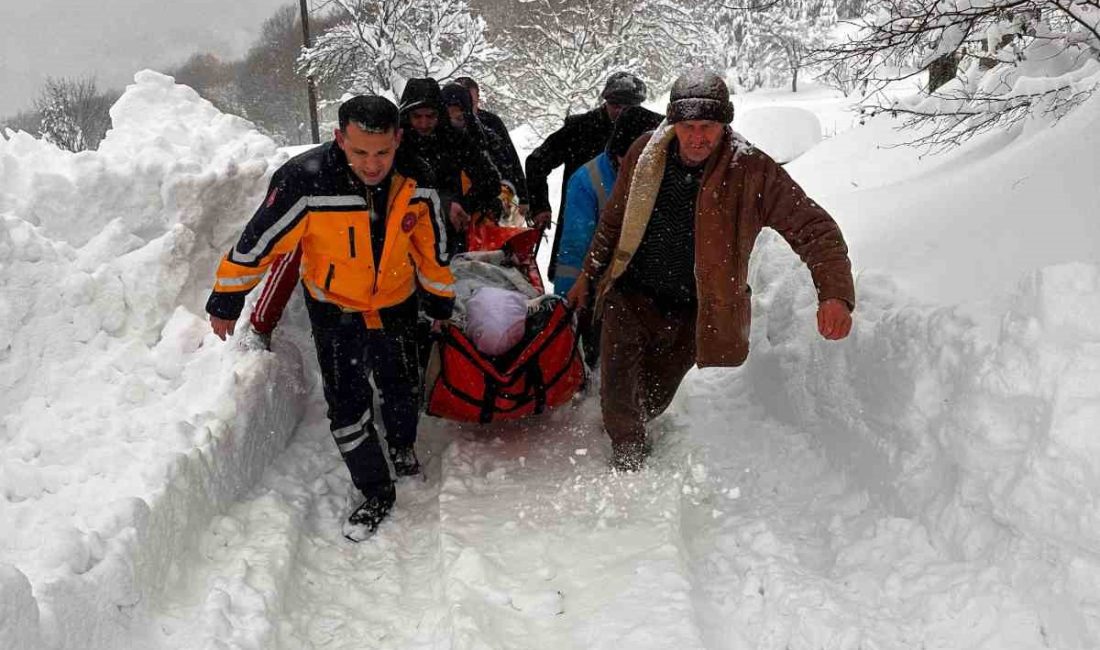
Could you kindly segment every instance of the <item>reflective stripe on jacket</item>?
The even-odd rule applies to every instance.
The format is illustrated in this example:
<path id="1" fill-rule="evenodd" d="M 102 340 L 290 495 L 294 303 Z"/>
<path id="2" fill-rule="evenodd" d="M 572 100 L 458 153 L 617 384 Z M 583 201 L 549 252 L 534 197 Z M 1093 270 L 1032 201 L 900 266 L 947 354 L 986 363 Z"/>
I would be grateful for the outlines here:
<path id="1" fill-rule="evenodd" d="M 571 289 L 579 274 L 598 222 L 600 213 L 613 187 L 617 174 L 611 163 L 609 154 L 605 151 L 575 171 L 568 181 L 565 199 L 565 219 L 558 225 L 563 230 L 555 262 L 557 272 L 554 281 L 555 294 L 564 295 Z"/>
<path id="2" fill-rule="evenodd" d="M 289 161 L 274 175 L 266 200 L 246 226 L 238 242 L 221 261 L 207 310 L 217 317 L 236 318 L 243 307 L 244 295 L 259 283 L 268 267 L 281 255 L 291 253 L 300 242 L 303 254 L 301 268 L 302 283 L 313 298 L 362 314 L 369 328 L 383 327 L 378 311 L 404 303 L 415 293 L 418 285 L 426 291 L 425 309 L 433 318 L 448 318 L 454 301 L 453 278 L 448 267 L 447 238 L 438 196 L 434 189 L 418 187 L 414 180 L 393 170 L 383 219 L 373 219 L 365 188 L 352 174 L 341 149 L 331 142 Z M 377 266 L 372 249 L 371 229 L 381 224 L 385 227 L 384 245 Z"/>

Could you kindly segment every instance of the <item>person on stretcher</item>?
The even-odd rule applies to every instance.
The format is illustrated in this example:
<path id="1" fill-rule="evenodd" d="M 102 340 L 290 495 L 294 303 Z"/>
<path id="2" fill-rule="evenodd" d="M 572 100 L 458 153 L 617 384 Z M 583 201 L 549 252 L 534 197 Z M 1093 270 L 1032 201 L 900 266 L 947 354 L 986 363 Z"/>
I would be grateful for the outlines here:
<path id="1" fill-rule="evenodd" d="M 522 257 L 506 246 L 505 250 L 468 252 L 455 256 L 450 263 L 455 279 L 456 299 L 452 322 L 466 334 L 481 353 L 492 356 L 504 356 L 524 341 L 533 338 L 544 327 L 555 304 L 563 298 L 552 294 L 544 294 L 530 283 L 526 274 L 517 268 L 523 265 Z"/>

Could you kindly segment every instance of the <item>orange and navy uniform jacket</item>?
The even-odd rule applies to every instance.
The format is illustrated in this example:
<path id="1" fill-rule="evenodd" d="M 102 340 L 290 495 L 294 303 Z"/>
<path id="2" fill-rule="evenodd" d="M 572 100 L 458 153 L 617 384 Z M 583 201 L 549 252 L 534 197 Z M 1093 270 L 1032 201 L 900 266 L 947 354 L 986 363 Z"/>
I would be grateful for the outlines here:
<path id="1" fill-rule="evenodd" d="M 388 312 L 405 312 L 421 287 L 420 305 L 432 319 L 449 319 L 454 303 L 454 280 L 449 267 L 446 236 L 438 194 L 395 168 L 389 175 L 386 206 L 374 206 L 373 193 L 353 174 L 341 149 L 332 141 L 293 158 L 274 173 L 265 201 L 246 226 L 237 243 L 221 261 L 206 309 L 211 315 L 226 319 L 239 318 L 247 293 L 261 281 L 267 268 L 280 256 L 302 247 L 301 278 L 306 290 L 314 300 L 334 305 L 347 312 L 361 312 L 368 329 L 384 328 Z"/>

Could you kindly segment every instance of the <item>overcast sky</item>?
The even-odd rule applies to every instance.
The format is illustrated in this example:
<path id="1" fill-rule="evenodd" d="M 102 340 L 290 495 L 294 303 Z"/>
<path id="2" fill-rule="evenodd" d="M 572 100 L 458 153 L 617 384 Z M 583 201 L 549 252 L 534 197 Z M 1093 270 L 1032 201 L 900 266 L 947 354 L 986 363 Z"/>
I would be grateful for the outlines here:
<path id="1" fill-rule="evenodd" d="M 0 0 L 0 117 L 28 108 L 46 76 L 67 77 L 94 74 L 100 88 L 115 86 L 121 88 L 131 82 L 135 72 L 144 68 L 163 70 L 183 62 L 192 54 L 199 51 L 211 52 L 225 58 L 236 58 L 245 53 L 258 34 L 262 23 L 284 4 L 299 4 L 294 0 Z"/>

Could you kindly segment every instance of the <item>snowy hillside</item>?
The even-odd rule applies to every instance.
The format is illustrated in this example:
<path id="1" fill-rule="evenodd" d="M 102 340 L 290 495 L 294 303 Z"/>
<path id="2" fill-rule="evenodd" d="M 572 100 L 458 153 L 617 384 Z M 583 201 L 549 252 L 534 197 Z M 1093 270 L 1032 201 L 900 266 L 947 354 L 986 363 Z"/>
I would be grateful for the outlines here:
<path id="1" fill-rule="evenodd" d="M 113 109 L 114 129 L 99 152 L 71 155 L 18 133 L 0 141 L 0 648 L 149 648 L 697 648 L 710 650 L 1035 649 L 1091 650 L 1100 646 L 1100 443 L 1100 210 L 1100 97 L 1059 123 L 986 137 L 940 157 L 888 146 L 904 139 L 884 117 L 852 128 L 845 101 L 822 91 L 796 98 L 773 93 L 738 98 L 738 112 L 762 106 L 794 106 L 814 112 L 827 138 L 787 168 L 836 217 L 852 247 L 859 303 L 853 335 L 840 344 L 821 341 L 814 328 L 815 298 L 807 272 L 777 235 L 762 235 L 753 258 L 753 348 L 745 368 L 691 372 L 669 413 L 657 420 L 654 463 L 639 475 L 611 475 L 594 396 L 522 425 L 476 427 L 426 419 L 419 444 L 426 480 L 402 480 L 394 513 L 370 542 L 351 546 L 339 534 L 353 488 L 328 432 L 311 343 L 296 299 L 270 353 L 249 352 L 211 336 L 201 310 L 215 262 L 262 196 L 270 173 L 286 158 L 265 138 L 159 74 L 144 72 Z"/>

